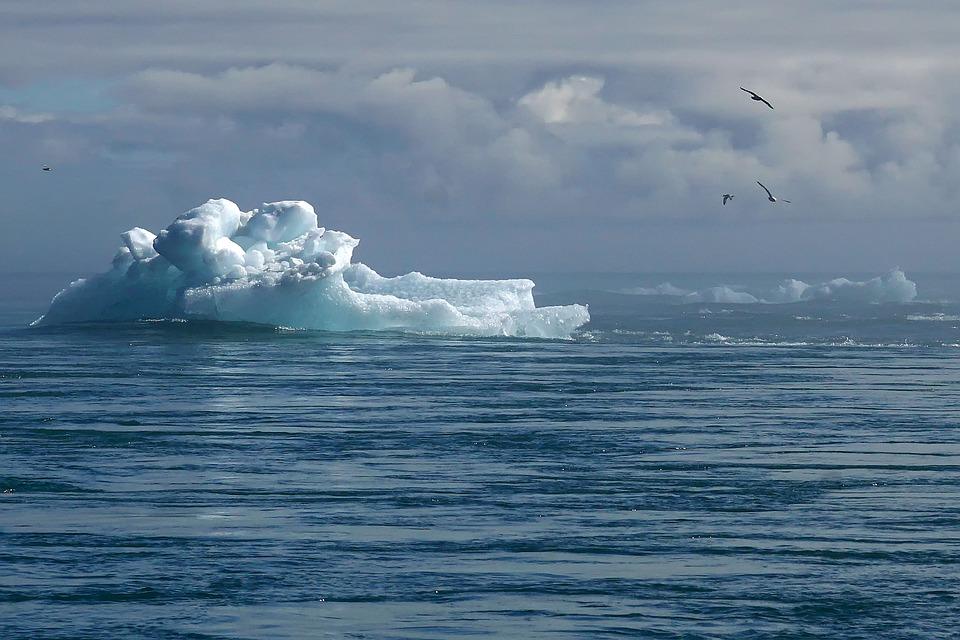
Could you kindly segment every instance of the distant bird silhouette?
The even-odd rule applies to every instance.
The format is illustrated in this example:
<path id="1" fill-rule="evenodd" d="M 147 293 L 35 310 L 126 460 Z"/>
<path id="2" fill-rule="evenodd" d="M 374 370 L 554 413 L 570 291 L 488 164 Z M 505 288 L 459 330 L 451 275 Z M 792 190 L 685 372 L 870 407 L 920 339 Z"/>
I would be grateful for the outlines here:
<path id="1" fill-rule="evenodd" d="M 51 167 L 50 167 L 47 165 L 43 165 L 42 170 L 45 171 L 52 171 Z"/>
<path id="2" fill-rule="evenodd" d="M 747 89 L 746 89 L 741 86 L 740 89 L 750 94 L 752 100 L 762 102 L 767 105 L 770 109 L 774 109 L 773 105 L 756 93 Z"/>
<path id="3" fill-rule="evenodd" d="M 726 205 L 728 200 L 732 200 L 736 196 L 729 194 L 723 194 L 722 199 L 723 197 L 723 203 L 724 207 Z"/>
<path id="4" fill-rule="evenodd" d="M 766 192 L 768 196 L 768 200 L 772 203 L 781 202 L 787 203 L 791 203 L 791 201 L 783 199 L 779 200 L 773 196 L 769 189 L 757 180 L 757 184 L 763 188 L 765 192 Z"/>

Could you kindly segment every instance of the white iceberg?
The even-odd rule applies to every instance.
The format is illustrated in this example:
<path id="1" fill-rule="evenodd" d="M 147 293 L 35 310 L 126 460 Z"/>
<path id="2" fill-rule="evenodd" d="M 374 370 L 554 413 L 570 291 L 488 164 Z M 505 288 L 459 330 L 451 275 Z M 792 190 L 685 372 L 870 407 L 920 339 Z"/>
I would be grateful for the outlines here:
<path id="1" fill-rule="evenodd" d="M 532 293 L 534 282 L 524 279 L 488 281 L 431 278 L 416 272 L 393 278 L 383 277 L 362 263 L 351 263 L 352 253 L 359 241 L 348 234 L 319 227 L 314 207 L 303 201 L 275 202 L 246 213 L 230 200 L 217 198 L 185 213 L 157 235 L 137 227 L 121 235 L 122 245 L 108 272 L 75 281 L 55 296 L 47 313 L 33 323 L 45 325 L 72 322 L 176 318 L 237 321 L 316 330 L 402 330 L 443 334 L 567 338 L 590 318 L 586 306 L 574 305 L 536 308 Z"/>
<path id="2" fill-rule="evenodd" d="M 769 303 L 788 303 L 815 300 L 823 300 L 870 303 L 905 303 L 913 301 L 917 295 L 916 283 L 908 279 L 902 269 L 896 268 L 886 274 L 863 281 L 855 281 L 845 278 L 837 278 L 814 286 L 795 279 L 786 280 L 769 294 Z"/>
<path id="3" fill-rule="evenodd" d="M 785 279 L 773 289 L 753 293 L 728 285 L 721 285 L 698 290 L 686 290 L 666 282 L 654 287 L 638 287 L 624 290 L 623 293 L 641 296 L 654 296 L 674 298 L 683 303 L 766 304 L 784 304 L 806 302 L 868 303 L 872 304 L 893 303 L 909 303 L 917 297 L 917 284 L 908 279 L 902 269 L 896 268 L 883 275 L 862 281 L 839 278 L 812 285 L 797 279 Z"/>

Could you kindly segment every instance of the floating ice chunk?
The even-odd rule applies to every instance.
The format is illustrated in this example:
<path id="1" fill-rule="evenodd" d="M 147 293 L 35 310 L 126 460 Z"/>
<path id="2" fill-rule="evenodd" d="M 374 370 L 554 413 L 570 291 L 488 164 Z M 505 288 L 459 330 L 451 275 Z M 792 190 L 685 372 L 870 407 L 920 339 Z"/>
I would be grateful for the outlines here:
<path id="1" fill-rule="evenodd" d="M 259 270 L 263 269 L 263 268 L 266 263 L 266 259 L 263 252 L 258 249 L 251 248 L 246 251 L 244 257 L 244 262 L 247 267 Z"/>
<path id="2" fill-rule="evenodd" d="M 745 304 L 757 303 L 759 300 L 751 294 L 743 291 L 740 291 L 728 286 L 717 286 L 705 289 L 701 291 L 690 293 L 682 297 L 685 302 L 710 303 Z"/>
<path id="3" fill-rule="evenodd" d="M 121 238 L 129 252 L 133 260 L 139 261 L 154 257 L 158 254 L 153 245 L 156 237 L 153 233 L 139 227 L 135 227 L 121 234 Z"/>
<path id="4" fill-rule="evenodd" d="M 110 271 L 86 280 L 77 280 L 55 297 L 47 314 L 35 323 L 154 318 L 197 318 L 227 321 L 240 321 L 310 329 L 341 330 L 400 330 L 452 334 L 528 336 L 564 339 L 590 319 L 586 307 L 579 305 L 535 308 L 530 280 L 495 281 L 438 279 L 415 273 L 385 279 L 365 265 L 351 263 L 352 253 L 359 241 L 345 233 L 319 228 L 313 206 L 295 200 L 263 205 L 261 209 L 245 213 L 229 200 L 211 200 L 179 217 L 155 238 L 147 230 L 135 229 L 123 235 L 124 246 L 118 251 Z"/>
<path id="5" fill-rule="evenodd" d="M 908 302 L 913 300 L 917 294 L 916 283 L 908 279 L 903 271 L 895 268 L 883 276 L 877 277 L 864 282 L 854 282 L 844 279 L 831 281 L 825 293 L 833 297 L 840 296 L 848 299 L 882 303 L 889 302 Z"/>
<path id="6" fill-rule="evenodd" d="M 166 229 L 161 231 L 154 242 L 156 251 L 185 273 L 196 276 L 201 279 L 223 275 L 237 263 L 229 257 L 234 253 L 233 248 L 219 242 L 236 234 L 241 222 L 241 213 L 237 205 L 226 199 L 211 199 L 204 204 L 189 211 L 179 217 Z"/>
<path id="7" fill-rule="evenodd" d="M 789 279 L 785 281 L 769 294 L 767 302 L 781 303 L 820 300 L 842 302 L 882 303 L 903 303 L 912 301 L 917 295 L 916 284 L 908 279 L 901 269 L 894 269 L 886 274 L 864 281 L 855 281 L 845 278 L 839 278 L 815 285 L 809 285 L 799 280 Z"/>
<path id="8" fill-rule="evenodd" d="M 451 299 L 428 296 L 409 289 L 401 278 L 383 278 L 364 265 L 351 265 L 376 283 L 381 293 L 358 290 L 349 285 L 344 273 L 333 273 L 325 278 L 315 262 L 285 270 L 275 286 L 264 287 L 262 283 L 244 282 L 187 289 L 183 299 L 183 309 L 187 316 L 259 323 L 311 329 L 336 330 L 409 330 L 420 332 L 468 335 L 503 335 L 554 338 L 569 337 L 574 330 L 589 320 L 587 309 L 581 305 L 535 308 L 531 295 L 515 297 L 515 281 L 486 281 L 490 291 L 479 299 L 471 299 L 469 291 L 476 291 L 478 281 L 442 280 Z M 494 290 L 500 284 L 504 295 L 498 295 Z"/>
<path id="9" fill-rule="evenodd" d="M 937 313 L 929 314 L 910 314 L 906 316 L 906 320 L 911 321 L 942 322 L 956 322 L 960 321 L 960 316 L 942 313 L 941 311 Z"/>
<path id="10" fill-rule="evenodd" d="M 123 246 L 118 249 L 112 261 L 112 266 L 114 270 L 126 271 L 135 261 L 129 247 Z"/>
<path id="11" fill-rule="evenodd" d="M 316 214 L 313 207 L 309 203 L 301 201 L 283 201 L 264 205 L 259 209 L 253 211 L 249 220 L 245 225 L 242 233 L 254 239 L 270 243 L 289 242 L 318 227 Z"/>
<path id="12" fill-rule="evenodd" d="M 128 320 L 144 318 L 178 318 L 177 289 L 182 279 L 182 274 L 160 255 L 151 259 L 133 262 L 126 266 L 115 266 L 111 271 L 88 278 L 76 280 L 55 296 L 47 313 L 34 323 L 52 324 L 96 320 Z"/>
<path id="13" fill-rule="evenodd" d="M 425 276 L 418 272 L 392 278 L 384 278 L 362 263 L 350 265 L 344 276 L 351 288 L 362 293 L 393 295 L 402 298 L 418 301 L 442 299 L 465 311 L 502 312 L 513 310 L 530 310 L 535 308 L 532 292 L 535 283 L 526 279 L 493 281 L 442 279 Z"/>
<path id="14" fill-rule="evenodd" d="M 644 296 L 660 296 L 677 298 L 686 303 L 754 303 L 758 301 L 756 297 L 750 294 L 725 285 L 712 287 L 699 291 L 686 290 L 675 286 L 667 281 L 655 287 L 639 287 L 626 290 L 625 293 Z"/>
<path id="15" fill-rule="evenodd" d="M 644 287 L 628 289 L 623 292 L 635 295 L 673 297 L 684 303 L 778 304 L 814 301 L 824 301 L 844 303 L 904 303 L 912 301 L 917 296 L 917 286 L 899 269 L 894 269 L 886 274 L 864 281 L 856 281 L 845 278 L 839 278 L 813 285 L 794 279 L 786 279 L 772 289 L 753 293 L 743 291 L 741 287 L 722 285 L 695 291 L 681 289 L 668 283 L 663 283 L 654 288 Z"/>
<path id="16" fill-rule="evenodd" d="M 219 276 L 234 273 L 238 273 L 238 267 L 245 266 L 245 253 L 241 247 L 228 238 L 220 238 L 215 242 L 213 252 L 205 255 L 204 260 L 211 273 Z"/>
<path id="17" fill-rule="evenodd" d="M 634 295 L 655 296 L 682 296 L 690 294 L 691 292 L 675 286 L 668 282 L 664 282 L 654 287 L 639 287 L 628 290 L 624 293 L 629 293 Z"/>
<path id="18" fill-rule="evenodd" d="M 333 273 L 333 268 L 336 264 L 336 260 L 333 254 L 324 251 L 312 257 L 311 261 L 307 262 L 296 258 L 291 259 L 291 267 L 282 272 L 280 282 L 283 284 L 290 284 L 307 281 L 312 281 L 327 277 Z"/>
<path id="19" fill-rule="evenodd" d="M 806 292 L 810 290 L 810 285 L 802 281 L 794 279 L 786 279 L 769 295 L 769 301 L 773 303 L 785 303 L 802 301 Z"/>

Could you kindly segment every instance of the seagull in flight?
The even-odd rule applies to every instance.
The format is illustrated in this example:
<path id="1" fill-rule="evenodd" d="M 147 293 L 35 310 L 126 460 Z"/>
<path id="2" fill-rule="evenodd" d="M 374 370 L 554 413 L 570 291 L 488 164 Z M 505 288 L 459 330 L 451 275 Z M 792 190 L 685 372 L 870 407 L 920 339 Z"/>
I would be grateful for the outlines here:
<path id="1" fill-rule="evenodd" d="M 741 90 L 750 94 L 752 100 L 762 102 L 767 105 L 770 109 L 774 109 L 773 105 L 756 93 L 747 89 L 740 87 Z"/>
<path id="2" fill-rule="evenodd" d="M 787 203 L 791 203 L 791 201 L 783 199 L 778 200 L 778 199 L 774 197 L 768 188 L 758 181 L 757 180 L 757 184 L 763 188 L 765 192 L 766 192 L 768 196 L 768 200 L 772 203 L 781 202 Z"/>
<path id="3" fill-rule="evenodd" d="M 43 165 L 42 170 L 45 171 L 52 171 L 51 167 L 50 167 L 47 165 Z"/>
<path id="4" fill-rule="evenodd" d="M 728 194 L 723 194 L 722 199 L 723 199 L 723 203 L 724 207 L 726 205 L 728 200 L 730 200 L 734 199 L 734 195 Z"/>

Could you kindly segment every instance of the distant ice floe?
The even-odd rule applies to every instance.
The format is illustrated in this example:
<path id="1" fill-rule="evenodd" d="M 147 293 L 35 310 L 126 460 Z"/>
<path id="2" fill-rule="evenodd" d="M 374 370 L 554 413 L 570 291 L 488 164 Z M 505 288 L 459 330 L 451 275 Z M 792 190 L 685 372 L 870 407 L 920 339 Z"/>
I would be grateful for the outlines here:
<path id="1" fill-rule="evenodd" d="M 440 334 L 569 338 L 573 331 L 590 320 L 586 306 L 579 305 L 536 308 L 532 293 L 534 282 L 524 279 L 491 281 L 430 278 L 417 272 L 391 278 L 383 277 L 362 263 L 351 263 L 352 253 L 359 241 L 345 233 L 320 228 L 313 206 L 303 201 L 279 201 L 245 213 L 228 199 L 215 199 L 185 213 L 157 235 L 138 227 L 121 234 L 122 244 L 108 272 L 75 281 L 54 297 L 48 312 L 33 324 L 50 324 L 87 321 L 181 318 L 247 322 L 318 330 L 403 330 Z"/>
<path id="2" fill-rule="evenodd" d="M 956 322 L 960 321 L 960 315 L 940 313 L 935 313 L 931 314 L 910 314 L 906 316 L 906 320 L 910 321 L 925 322 Z"/>
<path id="3" fill-rule="evenodd" d="M 781 304 L 811 301 L 857 302 L 864 303 L 905 303 L 914 300 L 917 294 L 916 284 L 907 278 L 902 270 L 894 269 L 884 275 L 863 281 L 854 281 L 843 277 L 813 285 L 794 279 L 786 279 L 771 290 L 751 293 L 742 288 L 725 285 L 711 287 L 700 290 L 690 290 L 679 288 L 667 282 L 654 287 L 641 287 L 625 290 L 624 293 L 645 296 L 662 296 L 674 298 L 684 303 L 767 304 Z"/>

